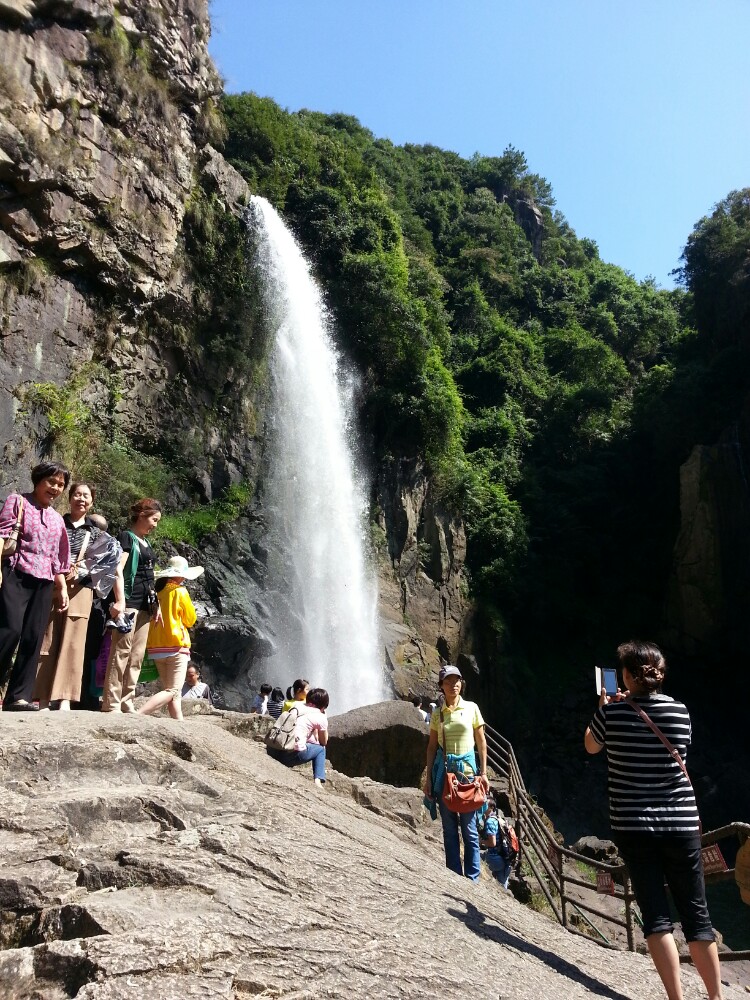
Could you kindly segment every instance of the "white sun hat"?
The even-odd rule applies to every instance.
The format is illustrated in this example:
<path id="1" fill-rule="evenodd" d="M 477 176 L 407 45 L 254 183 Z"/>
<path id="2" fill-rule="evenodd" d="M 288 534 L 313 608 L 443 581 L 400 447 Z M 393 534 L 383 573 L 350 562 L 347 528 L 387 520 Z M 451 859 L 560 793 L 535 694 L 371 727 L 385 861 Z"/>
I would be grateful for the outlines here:
<path id="1" fill-rule="evenodd" d="M 155 574 L 155 579 L 159 579 L 175 577 L 181 577 L 187 579 L 194 580 L 204 573 L 204 566 L 198 566 L 190 567 L 187 560 L 181 556 L 173 556 L 163 569 L 158 570 Z"/>

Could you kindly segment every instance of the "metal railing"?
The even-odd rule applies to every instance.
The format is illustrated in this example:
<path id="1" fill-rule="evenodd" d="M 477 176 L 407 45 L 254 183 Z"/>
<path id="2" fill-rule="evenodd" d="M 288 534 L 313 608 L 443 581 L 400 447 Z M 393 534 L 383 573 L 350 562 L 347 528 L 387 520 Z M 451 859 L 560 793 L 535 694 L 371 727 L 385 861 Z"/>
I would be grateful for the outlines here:
<path id="1" fill-rule="evenodd" d="M 635 923 L 641 923 L 626 866 L 621 864 L 613 865 L 582 855 L 559 843 L 553 829 L 545 823 L 537 804 L 526 788 L 512 745 L 494 729 L 485 725 L 488 761 L 494 771 L 508 781 L 508 796 L 519 842 L 519 853 L 515 865 L 518 872 L 523 862 L 534 878 L 546 901 L 559 923 L 572 933 L 587 937 L 605 947 L 617 948 L 601 927 L 590 918 L 590 914 L 610 924 L 624 929 L 629 950 L 635 951 Z M 734 823 L 702 835 L 703 846 L 713 844 L 728 837 L 737 836 L 741 843 L 750 835 L 750 824 Z M 622 901 L 621 913 L 606 912 L 595 898 L 604 894 Z M 734 879 L 734 869 L 714 872 L 706 871 L 706 883 Z M 721 961 L 750 959 L 750 951 L 720 952 Z M 584 879 L 576 869 L 576 862 L 596 872 L 596 883 Z M 573 924 L 583 922 L 588 930 L 581 930 Z M 571 886 L 578 890 L 573 896 Z M 680 959 L 689 962 L 690 956 Z"/>

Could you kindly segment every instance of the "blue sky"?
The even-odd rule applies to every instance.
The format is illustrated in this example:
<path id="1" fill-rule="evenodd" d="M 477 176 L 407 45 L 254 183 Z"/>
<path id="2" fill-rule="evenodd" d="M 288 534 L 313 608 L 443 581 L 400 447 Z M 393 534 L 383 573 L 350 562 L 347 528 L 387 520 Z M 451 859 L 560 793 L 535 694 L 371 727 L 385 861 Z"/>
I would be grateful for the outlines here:
<path id="1" fill-rule="evenodd" d="M 651 275 L 666 288 L 692 226 L 732 189 L 750 185 L 750 77 L 747 52 L 750 35 L 750 0 L 632 0 L 624 5 L 607 0 L 314 0 L 211 0 L 213 31 L 210 49 L 230 92 L 252 90 L 292 110 L 304 108 L 353 114 L 374 134 L 397 143 L 431 143 L 463 154 L 500 154 L 508 144 L 524 151 L 531 170 L 551 181 L 558 206 L 579 235 L 597 240 L 602 257 L 625 268 L 641 279 Z"/>

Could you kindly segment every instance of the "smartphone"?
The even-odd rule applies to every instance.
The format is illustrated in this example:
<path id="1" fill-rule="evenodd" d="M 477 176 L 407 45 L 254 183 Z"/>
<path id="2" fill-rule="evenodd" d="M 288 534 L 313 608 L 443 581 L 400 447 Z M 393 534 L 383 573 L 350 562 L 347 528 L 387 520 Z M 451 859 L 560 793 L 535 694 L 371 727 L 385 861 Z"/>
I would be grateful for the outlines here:
<path id="1" fill-rule="evenodd" d="M 607 668 L 595 667 L 596 677 L 596 686 L 597 694 L 601 694 L 602 686 L 608 696 L 612 697 L 616 695 L 618 690 L 617 675 L 617 671 L 613 668 Z"/>

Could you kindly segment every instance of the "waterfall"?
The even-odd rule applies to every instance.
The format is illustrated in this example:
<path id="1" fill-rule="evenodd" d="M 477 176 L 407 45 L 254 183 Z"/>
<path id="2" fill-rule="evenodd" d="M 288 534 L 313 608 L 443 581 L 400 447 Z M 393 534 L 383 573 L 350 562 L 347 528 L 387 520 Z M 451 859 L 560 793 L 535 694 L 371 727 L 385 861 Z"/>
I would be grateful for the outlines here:
<path id="1" fill-rule="evenodd" d="M 366 487 L 355 463 L 352 385 L 337 354 L 321 294 L 303 254 L 279 215 L 265 199 L 254 196 L 247 211 L 264 313 L 275 341 L 271 356 L 272 396 L 269 421 L 269 458 L 264 497 L 269 526 L 269 595 L 279 653 L 267 662 L 267 680 L 285 688 L 298 676 L 329 690 L 332 714 L 385 698 L 378 638 L 376 579 L 367 557 Z"/>

